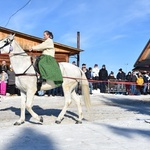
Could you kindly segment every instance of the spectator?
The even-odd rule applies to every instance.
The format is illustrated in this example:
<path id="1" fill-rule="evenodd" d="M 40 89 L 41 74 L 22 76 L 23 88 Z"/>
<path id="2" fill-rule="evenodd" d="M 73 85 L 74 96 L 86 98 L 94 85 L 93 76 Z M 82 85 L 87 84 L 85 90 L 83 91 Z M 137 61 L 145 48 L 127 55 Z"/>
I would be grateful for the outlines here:
<path id="1" fill-rule="evenodd" d="M 109 82 L 108 83 L 108 93 L 115 93 L 116 87 L 115 81 L 116 79 L 114 75 L 114 73 L 115 72 L 111 71 L 108 77 Z"/>
<path id="2" fill-rule="evenodd" d="M 82 68 L 82 70 L 85 74 L 85 76 L 87 71 L 88 73 L 88 69 L 86 68 L 86 64 L 83 63 L 82 66 L 81 70 Z M 77 92 L 80 96 L 81 94 L 82 93 L 80 84 L 78 82 L 78 87 Z"/>
<path id="3" fill-rule="evenodd" d="M 55 89 L 49 89 L 51 90 L 47 90 L 46 93 L 49 97 L 51 95 L 54 96 L 56 95 Z"/>
<path id="4" fill-rule="evenodd" d="M 108 71 L 106 70 L 106 66 L 104 65 L 102 65 L 102 67 L 99 72 L 99 80 L 101 81 L 100 84 L 100 92 L 102 93 L 106 93 L 106 84 L 108 80 Z"/>
<path id="5" fill-rule="evenodd" d="M 1 71 L 3 72 L 0 74 L 1 85 L 0 83 L 0 94 L 2 95 L 6 95 L 6 91 L 7 85 L 8 76 L 6 72 L 5 71 Z"/>
<path id="6" fill-rule="evenodd" d="M 125 81 L 125 76 L 126 76 L 122 69 L 123 68 L 120 68 L 116 77 L 119 82 L 121 82 Z M 124 91 L 125 93 L 125 88 L 124 84 L 120 83 L 122 84 L 118 84 L 117 86 L 117 90 L 118 92 L 117 93 L 123 94 Z"/>
<path id="7" fill-rule="evenodd" d="M 147 94 L 149 79 L 149 77 L 146 71 L 145 70 L 143 77 L 144 82 L 143 87 L 143 94 L 147 95 L 145 94 Z"/>
<path id="8" fill-rule="evenodd" d="M 129 94 L 134 95 L 136 91 L 136 83 L 137 77 L 136 72 L 132 72 L 131 76 L 132 74 L 131 81 L 133 84 L 131 84 L 131 93 Z"/>
<path id="9" fill-rule="evenodd" d="M 3 60 L 1 65 L 0 66 L 0 72 L 5 71 L 7 73 L 8 68 L 9 69 L 7 65 L 6 66 L 6 62 L 7 61 Z"/>
<path id="10" fill-rule="evenodd" d="M 84 62 L 82 65 L 82 68 L 81 68 L 84 73 L 85 73 L 89 70 L 86 68 L 86 64 Z"/>
<path id="11" fill-rule="evenodd" d="M 92 68 L 90 66 L 89 69 L 85 74 L 88 80 L 91 80 L 92 78 Z M 89 81 L 89 86 L 90 92 L 89 90 L 90 94 L 94 94 L 92 93 L 93 87 L 92 82 Z"/>
<path id="12" fill-rule="evenodd" d="M 98 64 L 95 64 L 93 70 L 92 68 L 93 76 L 93 80 L 99 80 L 99 71 Z M 93 89 L 97 90 L 99 88 L 99 84 L 100 83 L 96 82 L 94 83 L 93 84 Z"/>
<path id="13" fill-rule="evenodd" d="M 126 76 L 126 81 L 128 82 L 132 82 L 132 75 L 130 71 L 129 71 L 127 75 Z M 131 92 L 131 84 L 126 84 L 126 95 L 130 94 Z"/>
<path id="14" fill-rule="evenodd" d="M 141 73 L 139 72 L 137 76 L 136 85 L 137 83 L 136 89 L 136 93 L 134 94 L 138 95 L 141 95 L 143 83 L 144 83 L 144 80 Z"/>
<path id="15" fill-rule="evenodd" d="M 10 93 L 10 95 L 14 95 L 15 93 L 15 72 L 14 72 L 12 67 L 10 64 L 10 68 L 7 72 L 8 76 L 8 84 L 7 82 L 8 87 L 7 90 L 8 88 L 8 93 Z"/>
<path id="16" fill-rule="evenodd" d="M 75 61 L 73 61 L 72 64 L 76 66 L 77 66 Z"/>
<path id="17" fill-rule="evenodd" d="M 115 79 L 114 73 L 115 72 L 111 71 L 108 77 L 108 79 Z"/>

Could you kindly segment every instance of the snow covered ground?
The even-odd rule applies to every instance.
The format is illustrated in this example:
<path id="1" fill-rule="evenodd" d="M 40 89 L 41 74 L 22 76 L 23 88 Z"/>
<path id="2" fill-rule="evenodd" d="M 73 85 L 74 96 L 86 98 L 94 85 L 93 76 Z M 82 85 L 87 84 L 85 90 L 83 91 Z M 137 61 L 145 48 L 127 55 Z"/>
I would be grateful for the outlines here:
<path id="1" fill-rule="evenodd" d="M 14 126 L 13 123 L 19 119 L 20 111 L 20 96 L 7 96 L 1 97 L 0 102 L 0 143 L 0 150 L 79 150 L 124 150 L 150 150 L 149 138 L 150 139 L 150 123 L 145 123 L 145 119 L 150 119 L 150 95 L 134 96 L 117 95 L 107 94 L 102 94 L 97 91 L 93 91 L 93 95 L 91 95 L 92 109 L 88 113 L 82 101 L 83 114 L 85 119 L 82 124 L 74 124 L 77 116 L 77 108 L 74 102 L 70 106 L 61 124 L 55 124 L 56 118 L 60 112 L 64 104 L 64 98 L 59 96 L 55 97 L 49 96 L 51 97 L 44 96 L 40 97 L 36 96 L 34 101 L 33 108 L 39 115 L 43 116 L 44 120 L 43 126 L 41 125 L 26 112 L 26 122 L 20 126 Z"/>

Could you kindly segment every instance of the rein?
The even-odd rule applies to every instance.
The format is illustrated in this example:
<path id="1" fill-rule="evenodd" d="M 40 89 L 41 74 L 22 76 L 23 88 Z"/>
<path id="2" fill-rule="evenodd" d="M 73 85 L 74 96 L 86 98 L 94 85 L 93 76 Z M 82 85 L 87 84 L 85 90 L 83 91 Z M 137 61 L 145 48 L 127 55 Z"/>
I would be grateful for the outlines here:
<path id="1" fill-rule="evenodd" d="M 31 64 L 23 73 L 15 74 L 17 76 L 36 76 L 36 74 L 26 73 L 28 70 L 33 64 Z"/>
<path id="2" fill-rule="evenodd" d="M 13 55 L 11 56 L 18 56 L 16 55 L 25 56 L 29 56 L 27 55 L 21 55 L 26 53 L 27 52 L 22 52 L 20 53 L 12 53 Z"/>

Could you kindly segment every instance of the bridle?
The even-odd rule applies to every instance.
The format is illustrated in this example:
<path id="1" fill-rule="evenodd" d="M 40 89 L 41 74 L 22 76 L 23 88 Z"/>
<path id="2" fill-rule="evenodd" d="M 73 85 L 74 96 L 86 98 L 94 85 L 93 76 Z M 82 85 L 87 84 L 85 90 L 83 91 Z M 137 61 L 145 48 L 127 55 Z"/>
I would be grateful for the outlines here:
<path id="1" fill-rule="evenodd" d="M 0 48 L 0 55 L 1 53 L 1 49 L 9 45 L 10 45 L 8 54 L 10 54 L 11 51 L 13 51 L 13 48 L 11 44 L 12 44 L 13 39 L 11 40 L 8 38 L 5 44 L 1 47 Z M 33 63 L 30 63 L 32 64 L 28 67 L 27 68 L 23 73 L 15 74 L 17 76 L 36 76 L 36 74 L 35 74 L 31 73 L 33 74 L 29 73 L 26 73 L 29 69 L 32 65 L 33 67 Z M 25 52 L 21 52 L 19 53 L 12 53 L 14 54 L 10 56 L 10 57 L 18 55 L 23 56 L 29 56 L 27 55 L 22 55 L 27 53 Z"/>
<path id="2" fill-rule="evenodd" d="M 13 50 L 11 43 L 12 45 L 13 38 L 12 40 L 8 38 L 4 45 L 1 47 L 0 48 L 0 55 L 1 53 L 1 49 L 2 49 L 7 46 L 10 45 L 9 50 L 8 54 L 9 53 Z"/>

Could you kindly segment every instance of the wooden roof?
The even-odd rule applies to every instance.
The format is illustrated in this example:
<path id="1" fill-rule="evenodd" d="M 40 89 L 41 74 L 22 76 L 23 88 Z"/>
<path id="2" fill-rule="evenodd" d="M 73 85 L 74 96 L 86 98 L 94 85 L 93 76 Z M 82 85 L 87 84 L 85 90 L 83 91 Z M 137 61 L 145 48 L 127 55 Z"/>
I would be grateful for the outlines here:
<path id="1" fill-rule="evenodd" d="M 134 66 L 135 67 L 134 70 L 138 70 L 141 71 L 139 70 L 146 71 L 150 71 L 150 40 L 149 40 L 143 50 L 138 58 L 135 63 Z"/>
<path id="2" fill-rule="evenodd" d="M 15 34 L 15 39 L 20 45 L 24 50 L 29 50 L 31 47 L 40 43 L 43 42 L 43 39 L 35 36 L 30 35 L 13 30 L 7 28 L 1 27 L 0 28 L 0 39 L 2 39 L 8 35 L 11 34 Z M 60 43 L 54 42 L 55 52 L 55 58 L 56 58 L 58 62 L 68 62 L 69 60 L 69 56 L 71 56 L 77 54 L 78 54 L 83 51 L 83 50 L 66 45 Z M 41 55 L 41 52 L 37 51 L 33 51 L 32 54 L 33 55 L 37 56 Z M 2 57 L 8 61 L 9 61 L 8 59 L 8 55 L 6 54 L 2 55 L 4 56 L 0 56 L 1 57 Z"/>
<path id="3" fill-rule="evenodd" d="M 14 34 L 15 34 L 16 37 L 20 37 L 24 39 L 29 39 L 30 41 L 34 41 L 38 43 L 40 43 L 44 40 L 43 39 L 38 37 L 23 33 L 13 30 L 6 28 L 0 26 L 0 32 L 2 32 L 0 35 L 0 40 L 2 36 L 3 37 L 5 36 L 3 35 Z M 68 51 L 69 55 L 72 55 L 77 54 L 83 51 L 83 50 L 76 48 L 66 45 L 55 42 L 54 43 L 54 47 L 56 48 L 56 52 L 58 51 L 57 49 L 61 48 L 63 51 L 63 49 L 67 51 Z M 21 42 L 21 46 L 24 46 L 21 48 L 26 49 L 26 46 L 28 45 L 22 45 L 22 44 Z"/>

